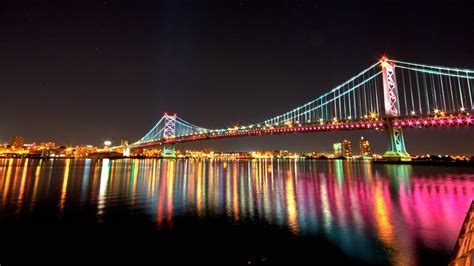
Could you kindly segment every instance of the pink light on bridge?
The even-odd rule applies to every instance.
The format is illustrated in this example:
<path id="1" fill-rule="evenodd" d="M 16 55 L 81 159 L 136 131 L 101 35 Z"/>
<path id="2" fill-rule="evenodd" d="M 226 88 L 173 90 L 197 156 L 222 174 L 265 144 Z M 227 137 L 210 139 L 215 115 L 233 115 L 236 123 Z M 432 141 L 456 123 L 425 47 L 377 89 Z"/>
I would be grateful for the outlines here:
<path id="1" fill-rule="evenodd" d="M 440 117 L 413 118 L 400 118 L 392 122 L 394 126 L 408 127 L 419 126 L 417 127 L 423 126 L 421 127 L 434 126 L 432 127 L 441 126 L 465 126 L 472 125 L 473 120 L 472 116 L 458 115 L 455 117 L 452 116 L 448 118 Z"/>

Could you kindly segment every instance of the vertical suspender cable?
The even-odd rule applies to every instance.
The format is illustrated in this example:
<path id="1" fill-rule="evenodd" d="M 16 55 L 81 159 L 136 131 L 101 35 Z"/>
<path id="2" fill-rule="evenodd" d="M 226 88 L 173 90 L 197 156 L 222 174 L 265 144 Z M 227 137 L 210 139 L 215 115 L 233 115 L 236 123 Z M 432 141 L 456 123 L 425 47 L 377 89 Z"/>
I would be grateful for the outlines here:
<path id="1" fill-rule="evenodd" d="M 457 70 L 458 84 L 460 95 L 461 102 L 461 106 L 462 108 L 466 107 L 464 105 L 463 97 L 464 97 L 462 92 L 462 88 L 460 82 L 459 74 L 459 70 Z"/>
<path id="2" fill-rule="evenodd" d="M 438 109 L 439 106 L 438 105 L 436 94 L 434 81 L 433 76 L 433 74 L 429 74 L 430 76 L 431 85 L 433 97 L 434 101 L 435 109 Z"/>
<path id="3" fill-rule="evenodd" d="M 456 102 L 454 98 L 454 95 L 452 87 L 451 76 L 448 76 L 450 90 L 452 103 L 452 110 L 450 111 L 456 111 L 457 107 L 456 106 Z"/>
<path id="4" fill-rule="evenodd" d="M 424 113 L 422 111 L 421 100 L 421 96 L 420 92 L 419 83 L 418 72 L 415 71 L 416 77 L 417 90 L 418 94 L 418 102 L 417 100 L 419 107 L 419 113 L 420 111 L 419 115 L 420 114 Z"/>
<path id="5" fill-rule="evenodd" d="M 444 76 L 440 75 L 439 74 L 438 79 L 441 89 L 442 95 L 441 99 L 442 101 L 442 105 L 443 111 L 446 111 L 446 101 L 444 91 L 444 84 L 443 77 Z"/>
<path id="6" fill-rule="evenodd" d="M 426 110 L 429 115 L 430 112 L 430 104 L 429 97 L 428 88 L 426 80 L 426 74 L 424 73 L 422 73 L 423 77 L 423 81 L 425 92 L 425 97 L 427 106 L 427 110 Z"/>
<path id="7" fill-rule="evenodd" d="M 412 84 L 411 76 L 411 72 L 412 71 L 408 70 L 409 78 L 410 91 L 411 97 L 411 108 L 412 106 L 411 110 L 414 111 L 415 109 L 414 102 L 414 98 Z"/>
<path id="8" fill-rule="evenodd" d="M 376 107 L 376 111 L 377 115 L 380 115 L 380 109 L 378 94 L 378 89 L 379 91 L 377 84 L 377 80 L 378 79 L 374 78 L 375 90 Z"/>
<path id="9" fill-rule="evenodd" d="M 402 79 L 403 94 L 405 110 L 405 114 L 408 115 L 407 101 L 406 92 L 405 81 L 404 74 L 404 70 L 403 68 L 401 69 Z"/>
<path id="10" fill-rule="evenodd" d="M 470 108 L 472 109 L 474 108 L 472 95 L 470 83 L 469 73 L 466 71 L 467 80 L 465 81 L 467 81 L 468 89 L 469 97 L 471 104 Z"/>

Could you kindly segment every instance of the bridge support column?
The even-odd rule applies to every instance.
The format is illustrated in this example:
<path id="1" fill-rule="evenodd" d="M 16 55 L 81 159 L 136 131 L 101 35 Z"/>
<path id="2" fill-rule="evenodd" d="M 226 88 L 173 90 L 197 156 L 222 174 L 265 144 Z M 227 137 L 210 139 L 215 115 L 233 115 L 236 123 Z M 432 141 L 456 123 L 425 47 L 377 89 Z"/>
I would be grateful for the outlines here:
<path id="1" fill-rule="evenodd" d="M 174 158 L 176 157 L 175 150 L 175 145 L 173 144 L 164 144 L 162 150 L 162 157 L 165 158 Z"/>
<path id="2" fill-rule="evenodd" d="M 388 137 L 389 143 L 388 148 L 383 157 L 385 160 L 392 161 L 411 161 L 411 157 L 406 151 L 402 129 L 401 127 L 394 127 L 392 123 L 392 118 L 399 116 L 398 88 L 397 87 L 395 72 L 395 64 L 388 62 L 387 58 L 383 56 L 381 62 L 383 78 L 384 98 L 384 102 L 386 122 L 388 126 Z"/>
<path id="3" fill-rule="evenodd" d="M 399 127 L 395 127 L 391 125 L 390 121 L 388 121 L 388 130 L 387 134 L 389 142 L 387 151 L 384 153 L 383 158 L 389 161 L 411 161 L 411 157 L 406 151 L 403 134 L 402 130 L 403 129 Z"/>

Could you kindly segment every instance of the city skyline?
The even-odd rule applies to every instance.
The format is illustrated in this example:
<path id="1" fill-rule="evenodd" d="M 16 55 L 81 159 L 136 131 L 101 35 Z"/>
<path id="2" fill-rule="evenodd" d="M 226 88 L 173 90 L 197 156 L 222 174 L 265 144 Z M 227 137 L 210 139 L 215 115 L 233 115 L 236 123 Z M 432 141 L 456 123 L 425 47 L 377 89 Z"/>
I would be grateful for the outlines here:
<path id="1" fill-rule="evenodd" d="M 259 121 L 316 98 L 322 93 L 350 77 L 360 69 L 369 65 L 383 54 L 398 59 L 406 59 L 415 62 L 474 68 L 471 61 L 473 39 L 467 21 L 470 8 L 456 2 L 448 5 L 411 3 L 410 10 L 404 10 L 404 4 L 392 3 L 387 5 L 349 4 L 343 7 L 311 1 L 295 2 L 279 2 L 274 5 L 236 1 L 188 3 L 179 1 L 143 2 L 137 4 L 104 2 L 77 3 L 67 7 L 37 3 L 25 7 L 17 3 L 7 3 L 3 26 L 10 41 L 0 46 L 7 56 L 0 66 L 6 77 L 0 84 L 4 89 L 4 98 L 10 100 L 3 103 L 1 139 L 9 139 L 15 135 L 23 135 L 27 140 L 54 141 L 65 145 L 86 144 L 99 145 L 109 139 L 116 143 L 123 139 L 134 142 L 167 111 L 175 112 L 193 122 L 208 127 L 225 127 Z M 228 140 L 216 140 L 199 143 L 179 144 L 180 148 L 232 150 L 270 149 L 323 150 L 341 138 L 357 139 L 361 133 L 310 133 L 300 135 L 251 137 Z M 464 141 L 471 135 L 468 128 L 418 131 L 414 129 L 405 130 L 406 144 L 411 153 L 468 153 L 474 149 L 474 143 Z M 374 151 L 381 152 L 386 149 L 385 132 L 363 132 L 371 139 Z M 430 35 L 420 39 L 426 32 L 408 26 L 419 21 L 420 9 L 424 19 L 434 22 L 429 27 Z M 407 19 L 402 21 L 383 20 L 381 25 L 378 17 L 368 18 L 367 14 L 384 14 L 388 17 L 399 14 L 403 10 Z M 441 21 L 436 14 L 442 13 L 450 19 Z M 450 145 L 442 140 L 450 137 Z M 352 43 L 347 49 L 345 43 Z"/>
<path id="2" fill-rule="evenodd" d="M 25 141 L 24 136 L 13 136 L 10 141 L 0 141 L 0 146 L 7 147 L 14 149 L 19 149 L 31 147 L 39 146 L 43 147 L 47 149 L 53 149 L 59 147 L 79 147 L 102 148 L 107 149 L 116 144 L 108 140 L 104 141 L 104 143 L 95 146 L 90 144 L 80 144 L 64 145 L 60 143 L 53 142 L 52 140 L 46 141 L 37 142 L 33 141 Z M 347 138 L 343 138 L 341 145 L 341 151 L 344 157 L 348 157 L 352 156 L 353 151 L 351 147 L 351 141 Z M 253 150 L 215 150 L 218 152 L 241 152 L 264 151 L 268 151 L 270 150 L 255 149 Z M 331 154 L 331 149 L 330 144 L 326 149 L 318 151 L 314 150 L 307 150 L 302 152 L 319 152 L 327 154 Z M 353 152 L 362 155 L 363 148 L 359 146 L 359 149 Z M 361 136 L 359 141 L 369 141 L 362 136 Z M 287 150 L 272 150 L 275 151 L 283 151 L 296 152 L 298 151 Z M 155 150 L 160 149 L 160 147 L 155 147 L 147 150 Z M 210 150 L 208 149 L 200 149 L 203 151 Z M 333 143 L 333 150 L 336 143 Z M 348 148 L 345 146 L 343 145 L 348 145 Z M 348 149 L 348 153 L 346 150 Z"/>

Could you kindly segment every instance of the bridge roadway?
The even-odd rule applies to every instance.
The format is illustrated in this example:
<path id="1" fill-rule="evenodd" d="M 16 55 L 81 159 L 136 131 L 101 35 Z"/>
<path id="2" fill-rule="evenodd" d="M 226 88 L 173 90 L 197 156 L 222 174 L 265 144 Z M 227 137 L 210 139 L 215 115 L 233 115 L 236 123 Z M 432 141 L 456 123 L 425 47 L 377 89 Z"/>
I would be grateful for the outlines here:
<path id="1" fill-rule="evenodd" d="M 131 145 L 132 148 L 144 148 L 153 146 L 157 146 L 165 144 L 170 144 L 227 138 L 250 136 L 272 135 L 279 134 L 289 134 L 332 131 L 366 130 L 371 129 L 384 130 L 390 124 L 395 127 L 408 128 L 443 127 L 464 126 L 470 126 L 474 125 L 474 116 L 467 113 L 463 114 L 449 114 L 442 116 L 423 116 L 401 117 L 396 117 L 388 119 L 371 119 L 355 121 L 348 120 L 346 121 L 334 121 L 330 123 L 321 124 L 319 123 L 273 126 L 248 128 L 243 130 L 238 130 L 222 132 L 211 132 L 182 136 L 178 136 L 170 138 L 158 140 L 153 140 L 145 142 L 139 142 Z"/>

